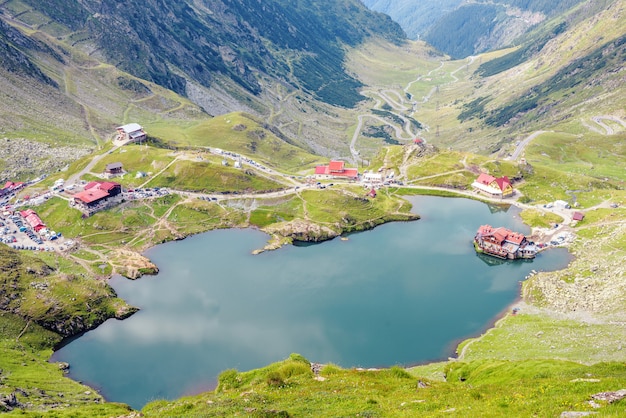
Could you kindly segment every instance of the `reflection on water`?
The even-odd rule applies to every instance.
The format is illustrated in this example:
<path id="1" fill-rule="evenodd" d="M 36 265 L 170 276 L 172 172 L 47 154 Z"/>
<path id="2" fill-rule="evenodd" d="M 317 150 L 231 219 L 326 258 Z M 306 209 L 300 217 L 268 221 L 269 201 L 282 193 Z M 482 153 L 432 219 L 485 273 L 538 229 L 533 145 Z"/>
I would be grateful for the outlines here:
<path id="1" fill-rule="evenodd" d="M 486 265 L 494 267 L 494 266 L 498 266 L 509 263 L 531 263 L 534 261 L 531 259 L 517 259 L 513 260 L 503 259 L 482 253 L 476 253 L 476 257 L 483 261 Z"/>
<path id="2" fill-rule="evenodd" d="M 53 360 L 71 362 L 71 377 L 98 387 L 109 400 L 125 402 L 138 409 L 150 399 L 175 397 L 212 386 L 221 371 L 231 368 L 247 370 L 266 365 L 296 352 L 315 362 L 331 362 L 347 367 L 355 366 L 372 367 L 414 363 L 451 356 L 451 342 L 476 333 L 517 297 L 520 281 L 531 271 L 564 267 L 569 259 L 565 250 L 549 250 L 530 263 L 517 262 L 498 264 L 476 256 L 471 242 L 478 226 L 488 223 L 526 232 L 515 210 L 493 212 L 484 204 L 471 200 L 422 197 L 412 199 L 421 221 L 383 225 L 371 231 L 351 235 L 349 241 L 336 240 L 313 246 L 291 246 L 253 256 L 250 251 L 263 246 L 268 236 L 253 230 L 229 230 L 215 231 L 155 247 L 146 254 L 160 267 L 160 274 L 133 282 L 119 277 L 110 281 L 120 296 L 142 310 L 124 321 L 111 320 L 57 351 Z"/>

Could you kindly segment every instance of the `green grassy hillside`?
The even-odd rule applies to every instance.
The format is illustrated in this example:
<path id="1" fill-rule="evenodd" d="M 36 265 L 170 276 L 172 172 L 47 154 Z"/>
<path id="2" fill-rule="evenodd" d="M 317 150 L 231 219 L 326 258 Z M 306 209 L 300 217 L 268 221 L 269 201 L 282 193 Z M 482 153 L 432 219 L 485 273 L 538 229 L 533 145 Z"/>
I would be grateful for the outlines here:
<path id="1" fill-rule="evenodd" d="M 200 415 L 221 416 L 343 416 L 392 417 L 476 416 L 487 417 L 518 416 L 558 416 L 565 411 L 599 411 L 588 403 L 595 394 L 620 388 L 626 373 L 624 364 L 610 363 L 587 366 L 556 360 L 544 360 L 520 362 L 502 361 L 482 361 L 451 363 L 445 369 L 446 383 L 420 375 L 419 367 L 409 372 L 397 366 L 388 369 L 344 370 L 332 365 L 311 368 L 311 363 L 295 353 L 290 358 L 258 370 L 248 372 L 226 371 L 220 375 L 218 387 L 214 393 L 180 399 L 176 402 L 156 401 L 149 404 L 142 411 L 148 416 L 196 416 Z M 596 401 L 602 416 L 617 417 L 626 412 L 626 406 L 622 403 L 609 404 L 605 401 Z"/>

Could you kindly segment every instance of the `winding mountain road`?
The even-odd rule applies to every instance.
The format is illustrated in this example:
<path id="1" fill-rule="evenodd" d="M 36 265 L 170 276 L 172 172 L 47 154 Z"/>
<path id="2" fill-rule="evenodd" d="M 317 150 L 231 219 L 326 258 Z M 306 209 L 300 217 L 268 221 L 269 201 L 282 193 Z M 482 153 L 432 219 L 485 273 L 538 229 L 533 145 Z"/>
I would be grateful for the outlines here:
<path id="1" fill-rule="evenodd" d="M 360 152 L 356 149 L 356 144 L 364 123 L 364 118 L 369 117 L 377 120 L 393 128 L 395 132 L 396 139 L 402 141 L 409 141 L 420 134 L 411 130 L 412 124 L 410 120 L 400 113 L 394 113 L 412 110 L 410 116 L 415 114 L 417 104 L 409 90 L 413 84 L 423 79 L 424 75 L 420 75 L 414 80 L 409 82 L 402 91 L 404 95 L 395 90 L 387 89 L 379 91 L 367 90 L 362 91 L 361 94 L 365 95 L 369 94 L 371 99 L 375 101 L 374 108 L 378 108 L 382 106 L 383 102 L 393 109 L 392 113 L 403 121 L 403 126 L 399 126 L 388 121 L 376 115 L 368 114 L 359 114 L 357 126 L 349 144 L 350 151 L 354 165 L 358 163 Z M 470 65 L 474 62 L 475 57 L 470 56 L 467 63 L 451 72 L 450 75 L 455 83 L 460 80 L 454 75 L 462 69 Z M 433 87 L 426 95 L 422 97 L 421 103 L 427 103 L 435 92 L 437 91 L 437 87 Z M 444 62 L 440 60 L 440 66 L 429 71 L 425 76 L 429 77 L 435 72 L 443 68 Z M 428 132 L 428 127 L 423 128 Z"/>
<path id="2" fill-rule="evenodd" d="M 604 129 L 607 135 L 613 135 L 615 132 L 611 126 L 604 123 L 603 120 L 609 120 L 617 123 L 621 125 L 626 129 L 626 122 L 615 116 L 609 115 L 603 115 L 599 116 L 595 116 L 590 119 Z"/>
<path id="3" fill-rule="evenodd" d="M 530 141 L 543 134 L 549 132 L 554 132 L 552 131 L 545 131 L 541 130 L 532 133 L 518 144 L 513 152 L 510 157 L 506 158 L 509 160 L 514 161 L 518 160 L 521 154 Z"/>

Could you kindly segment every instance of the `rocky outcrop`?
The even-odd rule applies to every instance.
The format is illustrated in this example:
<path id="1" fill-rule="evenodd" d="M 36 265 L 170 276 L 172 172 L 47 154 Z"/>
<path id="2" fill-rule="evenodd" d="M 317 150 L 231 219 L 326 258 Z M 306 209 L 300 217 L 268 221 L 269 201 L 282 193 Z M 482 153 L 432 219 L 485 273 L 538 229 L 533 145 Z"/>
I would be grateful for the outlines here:
<path id="1" fill-rule="evenodd" d="M 19 402 L 16 396 L 15 392 L 0 398 L 0 412 L 9 412 L 17 408 L 22 408 L 23 404 Z"/>
<path id="2" fill-rule="evenodd" d="M 626 235 L 626 224 L 619 224 L 605 225 L 593 240 L 585 240 L 584 248 L 580 248 L 576 244 L 572 244 L 575 258 L 568 269 L 554 272 L 544 272 L 533 276 L 524 287 L 524 296 L 530 301 L 540 306 L 547 307 L 559 312 L 579 312 L 584 311 L 596 314 L 611 314 L 625 310 L 624 298 L 626 294 L 626 269 L 624 265 L 622 252 L 619 248 L 619 244 Z"/>
<path id="3" fill-rule="evenodd" d="M 266 232 L 277 235 L 289 238 L 294 241 L 311 242 L 320 242 L 338 237 L 337 236 L 341 233 L 326 226 L 324 226 L 308 221 L 300 219 L 297 219 L 292 221 L 276 224 L 266 228 Z"/>
<path id="4" fill-rule="evenodd" d="M 130 279 L 136 279 L 146 274 L 154 275 L 158 273 L 158 267 L 147 258 L 136 252 L 119 248 L 111 252 L 110 258 L 115 268 L 116 273 L 120 274 Z"/>
<path id="5" fill-rule="evenodd" d="M 92 149 L 74 146 L 54 146 L 45 143 L 19 138 L 15 139 L 3 138 L 0 141 L 0 158 L 3 162 L 0 173 L 0 180 L 7 179 L 15 180 L 27 176 L 34 176 L 44 173 L 52 173 L 90 153 Z"/>

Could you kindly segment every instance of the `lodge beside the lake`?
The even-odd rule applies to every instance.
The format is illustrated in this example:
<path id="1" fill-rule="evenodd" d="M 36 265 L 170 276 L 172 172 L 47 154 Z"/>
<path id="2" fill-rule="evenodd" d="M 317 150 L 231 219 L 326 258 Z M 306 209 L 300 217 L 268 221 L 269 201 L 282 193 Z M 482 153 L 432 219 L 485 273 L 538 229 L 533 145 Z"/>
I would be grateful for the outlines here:
<path id="1" fill-rule="evenodd" d="M 477 252 L 483 253 L 504 259 L 530 259 L 535 257 L 537 253 L 537 248 L 535 244 L 530 242 L 522 233 L 515 232 L 503 227 L 495 228 L 489 225 L 483 225 L 478 230 L 474 238 L 474 246 Z"/>
<path id="2" fill-rule="evenodd" d="M 474 190 L 490 197 L 497 197 L 502 198 L 511 196 L 515 193 L 510 181 L 507 176 L 503 176 L 497 178 L 483 172 L 472 184 Z"/>

